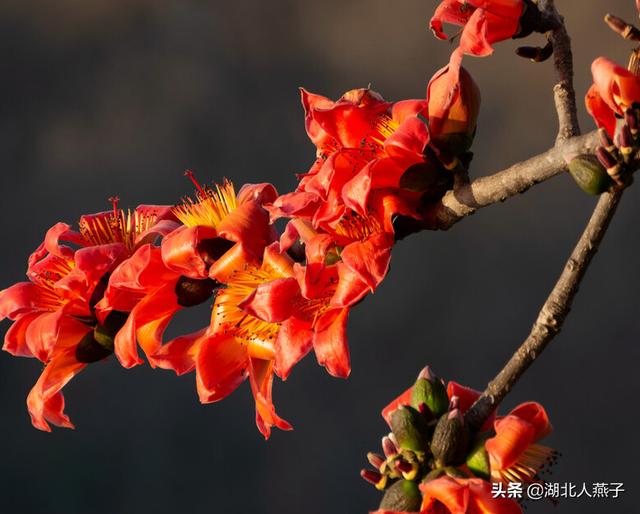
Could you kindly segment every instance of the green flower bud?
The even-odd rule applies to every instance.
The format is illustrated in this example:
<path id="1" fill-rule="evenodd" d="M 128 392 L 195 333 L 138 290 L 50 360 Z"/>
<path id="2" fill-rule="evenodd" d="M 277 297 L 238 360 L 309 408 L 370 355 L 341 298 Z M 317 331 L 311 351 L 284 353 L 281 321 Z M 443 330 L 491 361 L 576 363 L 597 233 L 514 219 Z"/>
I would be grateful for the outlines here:
<path id="1" fill-rule="evenodd" d="M 380 504 L 379 509 L 396 512 L 419 512 L 422 501 L 422 496 L 417 483 L 406 480 L 399 480 L 388 488 Z"/>
<path id="2" fill-rule="evenodd" d="M 391 428 L 400 448 L 417 452 L 425 451 L 428 447 L 426 440 L 428 431 L 428 427 L 425 420 L 421 414 L 413 408 L 408 406 L 402 406 L 392 412 L 390 419 Z"/>
<path id="3" fill-rule="evenodd" d="M 568 166 L 569 172 L 579 187 L 585 192 L 594 195 L 598 195 L 608 190 L 613 183 L 605 169 L 595 156 L 589 155 L 580 155 L 572 160 Z"/>
<path id="4" fill-rule="evenodd" d="M 418 409 L 421 404 L 426 404 L 435 418 L 439 417 L 447 411 L 449 403 L 449 399 L 444 385 L 440 379 L 430 374 L 431 380 L 424 378 L 418 378 L 412 389 L 411 404 L 414 408 Z"/>

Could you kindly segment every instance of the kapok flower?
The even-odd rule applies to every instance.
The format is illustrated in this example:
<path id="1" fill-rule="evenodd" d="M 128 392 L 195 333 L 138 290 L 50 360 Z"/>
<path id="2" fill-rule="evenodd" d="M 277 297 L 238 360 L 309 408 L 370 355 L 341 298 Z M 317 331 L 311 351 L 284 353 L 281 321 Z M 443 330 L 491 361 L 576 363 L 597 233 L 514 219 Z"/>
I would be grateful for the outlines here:
<path id="1" fill-rule="evenodd" d="M 101 320 L 96 317 L 95 305 L 102 296 L 110 273 L 142 243 L 156 238 L 163 230 L 163 220 L 171 215 L 168 207 L 141 206 L 132 213 L 119 210 L 114 199 L 114 210 L 110 212 L 81 216 L 78 231 L 63 223 L 56 224 L 47 233 L 44 241 L 29 259 L 27 275 L 30 281 L 16 284 L 0 293 L 0 318 L 7 317 L 15 321 L 5 336 L 4 350 L 16 356 L 35 357 L 46 363 L 45 370 L 29 394 L 27 402 L 33 425 L 41 430 L 50 431 L 49 422 L 59 426 L 73 428 L 70 420 L 64 413 L 64 399 L 60 390 L 69 380 L 89 363 L 103 359 L 113 352 L 113 337 L 126 318 L 126 312 L 115 312 Z M 63 243 L 70 243 L 80 248 L 76 249 Z"/>
<path id="2" fill-rule="evenodd" d="M 640 75 L 629 70 L 604 57 L 598 57 L 592 64 L 591 68 L 594 81 L 586 96 L 585 101 L 587 109 L 596 122 L 597 126 L 605 128 L 612 138 L 615 133 L 617 118 L 622 116 L 627 109 L 640 102 Z"/>
<path id="3" fill-rule="evenodd" d="M 248 377 L 256 404 L 256 420 L 259 430 L 268 438 L 272 425 L 285 430 L 292 427 L 275 413 L 271 394 L 274 371 L 285 380 L 293 366 L 313 348 L 320 363 L 326 366 L 330 373 L 341 376 L 348 375 L 349 363 L 345 335 L 347 309 L 337 309 L 329 307 L 329 299 L 333 291 L 332 276 L 313 276 L 309 271 L 294 263 L 288 255 L 281 253 L 276 242 L 265 250 L 263 262 L 258 266 L 248 265 L 231 272 L 223 282 L 224 287 L 218 291 L 213 309 L 210 327 L 195 337 L 177 339 L 163 346 L 154 357 L 160 366 L 173 369 L 179 374 L 195 369 L 198 393 L 201 402 L 208 403 L 223 399 L 239 386 Z"/>
<path id="4" fill-rule="evenodd" d="M 420 489 L 423 495 L 423 502 L 420 510 L 421 514 L 521 514 L 522 510 L 517 502 L 512 499 L 500 497 L 494 498 L 491 484 L 484 480 L 476 478 L 456 478 L 444 476 L 434 480 L 428 481 L 420 485 Z"/>
<path id="5" fill-rule="evenodd" d="M 394 188 L 397 195 L 401 177 L 405 171 L 413 165 L 426 162 L 425 150 L 429 143 L 429 133 L 425 118 L 427 105 L 426 100 L 410 100 L 394 103 L 385 102 L 380 95 L 368 89 L 356 89 L 346 92 L 336 103 L 325 97 L 302 90 L 302 101 L 305 111 L 305 123 L 308 135 L 317 148 L 317 159 L 309 172 L 301 177 L 300 184 L 295 192 L 281 196 L 271 208 L 272 218 L 285 217 L 298 217 L 311 221 L 316 228 L 322 223 L 335 222 L 350 209 L 362 216 L 366 215 L 372 193 L 379 189 Z M 420 198 L 415 194 L 408 197 Z"/>
<path id="6" fill-rule="evenodd" d="M 443 145 L 452 153 L 456 155 L 469 150 L 475 135 L 481 100 L 480 90 L 467 70 L 460 63 L 460 56 L 454 53 L 449 64 L 437 72 L 429 83 L 427 91 L 430 134 L 436 144 Z"/>
<path id="7" fill-rule="evenodd" d="M 461 27 L 459 50 L 464 53 L 479 56 L 487 56 L 494 52 L 491 44 L 512 38 L 518 35 L 520 20 L 525 8 L 524 0 L 443 0 L 437 8 L 430 22 L 430 27 L 436 37 L 444 40 L 449 39 L 443 28 L 443 24 L 450 24 Z"/>
<path id="8" fill-rule="evenodd" d="M 195 201 L 188 198 L 172 212 L 183 224 L 176 224 L 171 232 L 164 237 L 161 246 L 145 245 L 117 268 L 111 276 L 104 298 L 97 307 L 102 317 L 114 310 L 130 310 L 131 314 L 115 340 L 115 353 L 122 365 L 127 368 L 143 363 L 137 352 L 137 343 L 143 348 L 150 364 L 155 367 L 156 363 L 153 356 L 162 344 L 163 333 L 176 312 L 184 308 L 200 304 L 212 298 L 228 274 L 250 263 L 259 263 L 264 247 L 274 239 L 275 233 L 269 223 L 268 213 L 261 206 L 266 201 L 271 202 L 277 195 L 273 186 L 266 184 L 244 186 L 237 195 L 232 184 L 227 181 L 213 189 L 201 187 L 195 180 L 191 172 L 186 172 L 198 189 Z"/>
<path id="9" fill-rule="evenodd" d="M 538 441 L 548 435 L 552 430 L 546 411 L 540 404 L 533 402 L 528 402 L 520 405 L 511 411 L 507 416 L 499 418 L 493 423 L 496 435 L 486 441 L 485 446 L 489 458 L 491 477 L 493 481 L 514 482 L 532 482 L 538 480 L 538 474 L 556 459 L 557 453 L 553 449 L 537 444 Z"/>

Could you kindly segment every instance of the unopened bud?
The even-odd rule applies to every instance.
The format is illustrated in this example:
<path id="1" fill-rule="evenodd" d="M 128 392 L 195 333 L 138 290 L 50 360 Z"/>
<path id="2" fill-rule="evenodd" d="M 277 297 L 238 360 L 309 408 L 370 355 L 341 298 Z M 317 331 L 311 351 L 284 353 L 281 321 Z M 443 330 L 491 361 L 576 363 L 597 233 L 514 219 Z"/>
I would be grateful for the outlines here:
<path id="1" fill-rule="evenodd" d="M 360 473 L 361 477 L 368 482 L 375 486 L 377 489 L 382 490 L 386 487 L 387 480 L 388 480 L 387 476 L 380 473 L 376 471 L 372 470 L 363 469 Z"/>
<path id="2" fill-rule="evenodd" d="M 637 111 L 632 108 L 628 108 L 625 112 L 625 122 L 628 126 L 630 130 L 631 134 L 635 136 L 638 132 L 638 120 Z"/>
<path id="3" fill-rule="evenodd" d="M 610 179 L 605 169 L 601 164 L 598 159 L 591 155 L 582 155 L 573 159 L 568 166 L 570 174 L 578 186 L 584 191 L 589 194 L 598 195 L 609 189 L 612 184 Z"/>
<path id="4" fill-rule="evenodd" d="M 367 453 L 367 458 L 370 464 L 375 468 L 379 470 L 384 463 L 385 463 L 385 459 L 381 456 L 378 454 L 371 452 Z"/>
<path id="5" fill-rule="evenodd" d="M 457 408 L 447 414 L 443 415 L 436 426 L 431 443 L 431 450 L 439 467 L 461 462 L 464 458 L 469 440 L 469 434 L 462 415 Z"/>
<path id="6" fill-rule="evenodd" d="M 553 54 L 553 44 L 549 41 L 544 47 L 531 47 L 527 46 L 519 47 L 515 51 L 518 56 L 525 58 L 537 63 L 543 62 L 549 59 Z"/>
<path id="7" fill-rule="evenodd" d="M 614 168 L 618 163 L 616 158 L 606 149 L 602 147 L 598 147 L 596 151 L 596 155 L 599 161 L 604 167 L 607 170 Z"/>
<path id="8" fill-rule="evenodd" d="M 388 488 L 380 504 L 380 510 L 395 512 L 419 512 L 422 501 L 422 496 L 417 483 L 407 480 L 399 480 Z"/>
<path id="9" fill-rule="evenodd" d="M 398 452 L 398 448 L 396 444 L 392 441 L 390 437 L 386 436 L 382 438 L 382 446 L 384 454 L 387 458 L 395 456 Z"/>
<path id="10" fill-rule="evenodd" d="M 611 29 L 622 37 L 629 40 L 634 41 L 640 41 L 640 31 L 634 26 L 628 23 L 622 19 L 616 16 L 609 14 L 607 14 L 604 19 L 607 24 Z"/>
<path id="11" fill-rule="evenodd" d="M 426 441 L 427 437 L 428 429 L 426 422 L 419 412 L 413 408 L 408 406 L 402 406 L 392 412 L 390 419 L 390 423 L 393 433 L 397 440 L 399 448 L 414 451 L 425 451 L 428 446 Z"/>
<path id="12" fill-rule="evenodd" d="M 606 129 L 602 128 L 601 127 L 598 131 L 599 136 L 603 147 L 608 148 L 613 146 L 613 142 Z"/>
<path id="13" fill-rule="evenodd" d="M 415 408 L 419 408 L 420 404 L 426 404 L 434 417 L 439 417 L 448 409 L 449 399 L 445 387 L 441 380 L 435 376 L 429 368 L 426 368 L 429 378 L 422 378 L 423 372 L 413 386 L 411 397 L 411 405 Z"/>

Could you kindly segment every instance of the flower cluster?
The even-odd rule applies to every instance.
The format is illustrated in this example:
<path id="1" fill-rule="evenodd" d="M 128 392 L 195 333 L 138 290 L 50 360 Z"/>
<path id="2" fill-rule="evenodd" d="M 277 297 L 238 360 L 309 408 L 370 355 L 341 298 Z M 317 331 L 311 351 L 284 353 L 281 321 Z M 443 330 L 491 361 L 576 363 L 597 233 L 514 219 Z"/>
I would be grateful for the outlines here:
<path id="1" fill-rule="evenodd" d="M 491 482 L 512 482 L 529 483 L 540 481 L 540 474 L 556 460 L 556 451 L 537 443 L 551 432 L 551 426 L 545 410 L 540 404 L 532 402 L 523 403 L 504 416 L 492 415 L 477 433 L 471 432 L 463 416 L 479 397 L 480 393 L 453 381 L 446 384 L 427 367 L 420 374 L 415 384 L 387 406 L 381 413 L 392 431 L 382 439 L 383 454 L 368 453 L 368 460 L 375 469 L 362 470 L 362 476 L 385 494 L 377 514 L 408 512 L 420 512 L 424 514 L 460 514 L 485 512 L 495 514 L 521 513 L 521 507 L 513 499 L 493 496 Z"/>

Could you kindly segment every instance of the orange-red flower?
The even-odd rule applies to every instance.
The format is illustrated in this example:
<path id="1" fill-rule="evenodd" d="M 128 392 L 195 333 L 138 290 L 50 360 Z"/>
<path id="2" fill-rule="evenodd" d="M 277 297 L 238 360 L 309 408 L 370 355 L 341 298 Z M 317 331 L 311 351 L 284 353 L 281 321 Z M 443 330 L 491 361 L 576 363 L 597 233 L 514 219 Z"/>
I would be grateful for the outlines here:
<path id="1" fill-rule="evenodd" d="M 114 271 L 103 299 L 97 307 L 101 317 L 112 311 L 128 310 L 132 312 L 115 340 L 115 353 L 122 365 L 128 368 L 142 363 L 137 351 L 137 343 L 143 348 L 151 365 L 156 366 L 153 356 L 162 344 L 163 333 L 176 312 L 184 308 L 205 302 L 213 296 L 229 273 L 250 263 L 259 263 L 263 250 L 275 237 L 267 212 L 261 206 L 266 201 L 271 202 L 276 196 L 275 189 L 270 184 L 246 185 L 236 194 L 232 184 L 226 181 L 214 189 L 202 187 L 195 182 L 199 189 L 195 200 L 187 199 L 172 211 L 183 225 L 175 224 L 175 229 L 165 236 L 160 247 L 144 245 Z"/>
<path id="2" fill-rule="evenodd" d="M 604 57 L 599 57 L 593 62 L 591 67 L 594 81 L 586 96 L 586 107 L 598 126 L 606 129 L 610 136 L 614 136 L 616 125 L 616 116 L 621 116 L 632 105 L 640 102 L 640 76 Z"/>
<path id="3" fill-rule="evenodd" d="M 65 223 L 57 223 L 47 233 L 44 241 L 29 259 L 27 275 L 30 281 L 16 284 L 0 293 L 0 318 L 7 317 L 15 321 L 5 336 L 4 350 L 17 356 L 35 357 L 48 364 L 28 397 L 27 403 L 34 427 L 50 432 L 49 422 L 62 427 L 74 427 L 64 412 L 64 399 L 60 391 L 65 384 L 88 364 L 108 356 L 112 351 L 108 340 L 119 328 L 126 313 L 115 313 L 109 318 L 97 319 L 95 305 L 102 296 L 110 273 L 118 264 L 129 256 L 138 245 L 153 239 L 165 229 L 163 219 L 170 217 L 169 208 L 163 207 L 141 206 L 133 212 L 126 213 L 114 207 L 114 211 L 80 217 L 78 232 Z"/>
<path id="4" fill-rule="evenodd" d="M 426 482 L 420 485 L 423 496 L 423 501 L 420 514 L 521 514 L 522 510 L 517 502 L 511 499 L 500 497 L 494 499 L 490 482 L 475 478 L 467 479 L 444 476 L 440 478 Z"/>
<path id="5" fill-rule="evenodd" d="M 523 0 L 443 0 L 436 10 L 430 22 L 430 26 L 436 37 L 440 39 L 449 39 L 443 29 L 443 24 L 450 24 L 461 27 L 459 48 L 463 53 L 479 56 L 490 55 L 493 51 L 492 44 L 514 37 L 518 33 L 520 18 L 525 7 Z"/>
<path id="6" fill-rule="evenodd" d="M 425 149 L 429 143 L 429 131 L 425 120 L 427 104 L 426 100 L 409 100 L 395 103 L 385 102 L 380 95 L 368 89 L 357 89 L 346 92 L 336 103 L 322 96 L 310 93 L 302 89 L 302 101 L 305 111 L 305 123 L 308 135 L 317 148 L 317 159 L 309 172 L 301 178 L 299 186 L 295 192 L 281 196 L 274 204 L 272 210 L 273 217 L 298 217 L 311 221 L 316 228 L 323 223 L 335 222 L 350 209 L 362 216 L 367 216 L 373 191 L 391 188 L 398 189 L 401 176 L 411 166 L 425 161 Z M 407 200 L 416 199 L 418 195 L 411 195 L 407 193 Z"/>
<path id="7" fill-rule="evenodd" d="M 508 482 L 530 482 L 536 480 L 538 473 L 555 459 L 556 452 L 548 447 L 537 444 L 537 441 L 548 435 L 552 430 L 546 411 L 540 404 L 533 402 L 528 402 L 520 405 L 510 412 L 507 416 L 497 419 L 494 424 L 496 435 L 486 441 L 485 446 L 488 454 L 492 480 Z"/>
<path id="8" fill-rule="evenodd" d="M 330 307 L 329 300 L 335 287 L 336 278 L 327 271 L 302 267 L 281 251 L 276 242 L 266 249 L 261 265 L 248 265 L 235 270 L 222 280 L 224 287 L 218 292 L 213 309 L 210 328 L 191 337 L 179 338 L 163 346 L 154 356 L 155 362 L 180 374 L 195 369 L 199 398 L 204 403 L 219 401 L 236 389 L 248 377 L 256 404 L 256 422 L 261 432 L 268 438 L 272 426 L 290 430 L 290 425 L 275 414 L 271 396 L 273 372 L 286 379 L 293 366 L 313 348 L 319 361 L 332 375 L 347 376 L 350 368 L 345 332 L 348 309 Z"/>

